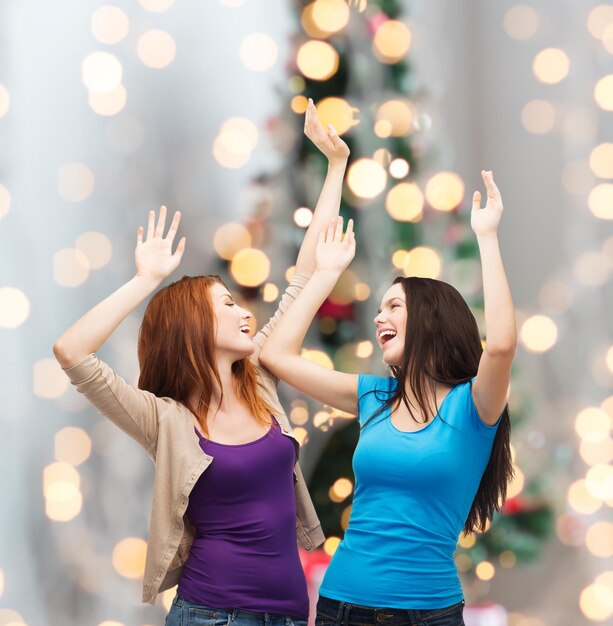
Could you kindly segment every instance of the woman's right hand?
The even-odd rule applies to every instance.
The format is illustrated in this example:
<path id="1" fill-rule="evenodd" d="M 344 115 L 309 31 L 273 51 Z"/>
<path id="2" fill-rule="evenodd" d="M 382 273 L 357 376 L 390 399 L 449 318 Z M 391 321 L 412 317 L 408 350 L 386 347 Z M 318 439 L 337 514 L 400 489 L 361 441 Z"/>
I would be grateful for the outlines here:
<path id="1" fill-rule="evenodd" d="M 143 242 L 144 227 L 139 227 L 137 237 L 137 245 L 135 251 L 136 275 L 160 282 L 172 273 L 179 265 L 185 249 L 186 238 L 182 237 L 177 246 L 176 251 L 172 254 L 172 245 L 177 231 L 181 216 L 180 212 L 176 211 L 169 229 L 167 235 L 163 237 L 167 207 L 161 206 L 157 226 L 155 222 L 155 211 L 150 211 L 146 238 Z"/>
<path id="2" fill-rule="evenodd" d="M 346 164 L 350 153 L 349 147 L 338 135 L 333 125 L 329 123 L 327 134 L 319 119 L 316 106 L 314 105 L 313 100 L 309 98 L 305 115 L 304 132 L 305 134 L 327 158 L 329 163 L 337 163 Z"/>
<path id="3" fill-rule="evenodd" d="M 338 218 L 330 222 L 328 226 L 324 228 L 320 231 L 319 238 L 316 250 L 316 271 L 323 272 L 338 273 L 339 275 L 349 266 L 355 255 L 355 238 L 353 228 L 353 220 L 349 220 L 345 234 L 343 235 L 343 218 L 339 216 Z"/>

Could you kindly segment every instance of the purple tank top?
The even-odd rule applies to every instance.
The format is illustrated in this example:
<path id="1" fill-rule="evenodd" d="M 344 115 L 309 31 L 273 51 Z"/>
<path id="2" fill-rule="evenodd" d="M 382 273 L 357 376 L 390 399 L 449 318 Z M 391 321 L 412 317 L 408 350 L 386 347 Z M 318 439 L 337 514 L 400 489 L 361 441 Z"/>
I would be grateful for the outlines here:
<path id="1" fill-rule="evenodd" d="M 218 609 L 239 609 L 308 619 L 309 605 L 306 582 L 299 557 L 296 532 L 296 505 L 293 469 L 295 461 L 294 442 L 283 433 L 273 417 L 273 425 L 267 434 L 255 441 L 239 445 L 225 445 L 205 439 L 199 434 L 201 449 L 214 460 L 192 488 L 186 513 L 197 532 L 178 585 L 178 593 L 186 600 Z"/>

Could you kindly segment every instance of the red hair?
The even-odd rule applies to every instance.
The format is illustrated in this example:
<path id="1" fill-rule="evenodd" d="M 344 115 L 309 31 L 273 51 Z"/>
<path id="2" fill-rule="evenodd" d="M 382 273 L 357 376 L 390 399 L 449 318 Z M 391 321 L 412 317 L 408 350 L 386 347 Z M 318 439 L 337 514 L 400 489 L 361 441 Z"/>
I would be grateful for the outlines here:
<path id="1" fill-rule="evenodd" d="M 170 397 L 188 407 L 197 418 L 204 433 L 208 435 L 206 419 L 210 408 L 211 397 L 217 385 L 223 400 L 223 391 L 215 357 L 215 333 L 216 321 L 210 291 L 214 283 L 224 284 L 218 276 L 185 276 L 157 292 L 150 301 L 146 309 L 140 330 L 138 344 L 138 356 L 140 368 L 138 387 L 161 397 Z M 260 424 L 270 424 L 273 409 L 260 395 L 258 389 L 258 372 L 254 364 L 247 357 L 233 363 L 232 368 L 235 393 Z M 196 407 L 190 405 L 190 399 L 195 389 L 201 391 Z"/>

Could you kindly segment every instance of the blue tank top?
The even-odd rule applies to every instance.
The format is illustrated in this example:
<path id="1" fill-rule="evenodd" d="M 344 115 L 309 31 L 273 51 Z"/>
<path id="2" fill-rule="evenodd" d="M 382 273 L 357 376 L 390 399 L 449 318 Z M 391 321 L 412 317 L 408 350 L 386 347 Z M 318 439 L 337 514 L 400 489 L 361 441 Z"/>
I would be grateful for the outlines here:
<path id="1" fill-rule="evenodd" d="M 355 492 L 348 528 L 328 568 L 319 593 L 328 598 L 366 606 L 411 609 L 435 609 L 450 606 L 462 600 L 463 595 L 454 560 L 454 551 L 490 456 L 497 426 L 488 426 L 480 419 L 472 398 L 470 382 L 453 387 L 439 406 L 439 412 L 424 429 L 414 432 L 401 432 L 391 422 L 389 408 L 363 428 L 354 454 Z M 397 386 L 396 379 L 361 374 L 358 383 L 358 418 L 361 426 L 375 413 Z"/>

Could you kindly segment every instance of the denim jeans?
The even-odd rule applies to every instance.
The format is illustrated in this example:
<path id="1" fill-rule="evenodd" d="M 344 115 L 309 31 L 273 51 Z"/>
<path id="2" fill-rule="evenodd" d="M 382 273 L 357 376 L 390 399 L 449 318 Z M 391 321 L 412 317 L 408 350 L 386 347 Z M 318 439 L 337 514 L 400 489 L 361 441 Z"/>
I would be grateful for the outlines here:
<path id="1" fill-rule="evenodd" d="M 315 626 L 365 626 L 369 625 L 384 626 L 464 626 L 463 615 L 464 600 L 450 607 L 438 609 L 394 609 L 369 607 L 346 603 L 320 596 L 317 606 L 317 613 Z"/>
<path id="2" fill-rule="evenodd" d="M 190 602 L 176 594 L 165 622 L 165 626 L 307 626 L 307 620 L 294 619 L 288 616 L 284 616 L 233 609 L 218 609 Z"/>

